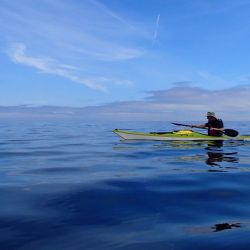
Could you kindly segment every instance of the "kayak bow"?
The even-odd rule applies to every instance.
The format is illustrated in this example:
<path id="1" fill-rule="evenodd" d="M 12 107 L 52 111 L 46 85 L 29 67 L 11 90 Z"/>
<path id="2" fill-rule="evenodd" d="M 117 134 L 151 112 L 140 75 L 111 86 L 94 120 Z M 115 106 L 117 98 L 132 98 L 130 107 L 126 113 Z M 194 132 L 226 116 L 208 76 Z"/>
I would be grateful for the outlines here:
<path id="1" fill-rule="evenodd" d="M 193 130 L 183 130 L 168 132 L 153 132 L 147 133 L 139 132 L 135 132 L 124 130 L 116 129 L 112 131 L 123 139 L 128 140 L 149 140 L 170 141 L 198 141 L 202 140 L 207 141 L 211 141 L 232 140 L 237 140 L 250 141 L 250 135 L 245 135 L 234 137 L 229 137 L 224 135 L 220 137 L 210 136 L 207 135 L 202 133 L 191 131 Z"/>

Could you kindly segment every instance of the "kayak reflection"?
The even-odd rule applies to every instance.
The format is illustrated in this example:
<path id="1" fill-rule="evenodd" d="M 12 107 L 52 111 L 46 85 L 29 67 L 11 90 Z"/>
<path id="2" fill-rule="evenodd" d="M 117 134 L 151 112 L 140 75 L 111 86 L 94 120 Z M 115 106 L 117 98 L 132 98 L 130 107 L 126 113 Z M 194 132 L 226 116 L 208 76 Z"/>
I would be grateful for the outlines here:
<path id="1" fill-rule="evenodd" d="M 219 162 L 227 162 L 238 163 L 238 158 L 236 157 L 237 153 L 238 152 L 223 152 L 223 141 L 213 141 L 215 142 L 210 142 L 208 143 L 208 147 L 205 148 L 207 152 L 207 157 L 206 164 L 213 166 L 220 166 Z"/>
<path id="2" fill-rule="evenodd" d="M 237 148 L 243 144 L 237 142 L 219 141 L 166 141 L 162 142 L 133 140 L 133 141 L 124 140 L 120 140 L 113 148 L 113 150 L 127 152 L 125 153 L 134 152 L 133 157 L 136 157 L 138 159 L 150 159 L 150 157 L 160 160 L 155 156 L 162 157 L 166 157 L 175 165 L 177 165 L 184 162 L 191 165 L 192 167 L 197 166 L 200 168 L 200 165 L 194 165 L 192 163 L 202 162 L 210 166 L 215 167 L 222 168 L 229 169 L 233 169 L 236 167 L 228 164 L 229 163 L 239 163 Z M 219 171 L 218 169 L 208 170 L 211 171 Z M 163 161 L 162 159 L 159 161 Z"/>
<path id="3" fill-rule="evenodd" d="M 228 153 L 211 152 L 207 152 L 207 155 L 208 157 L 206 161 L 206 164 L 214 166 L 219 166 L 221 165 L 217 163 L 219 162 L 223 162 L 223 161 L 227 162 L 238 163 L 238 158 L 231 155 L 236 155 L 237 153 L 238 152 Z"/>

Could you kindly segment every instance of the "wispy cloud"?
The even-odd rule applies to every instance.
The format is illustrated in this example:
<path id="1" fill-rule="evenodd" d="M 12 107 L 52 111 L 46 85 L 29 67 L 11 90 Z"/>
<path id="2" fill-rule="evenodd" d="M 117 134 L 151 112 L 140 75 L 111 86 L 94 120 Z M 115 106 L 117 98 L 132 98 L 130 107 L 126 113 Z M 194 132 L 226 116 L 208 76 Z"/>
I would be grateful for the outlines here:
<path id="1" fill-rule="evenodd" d="M 122 23 L 123 24 L 132 29 L 136 29 L 135 27 L 131 25 L 128 21 L 123 18 L 115 12 L 108 8 L 103 4 L 102 5 L 99 1 L 95 0 L 89 0 L 89 2 L 90 2 L 97 7 L 106 14 Z"/>
<path id="2" fill-rule="evenodd" d="M 28 66 L 36 68 L 38 70 L 43 73 L 56 75 L 70 80 L 74 82 L 82 84 L 88 87 L 93 89 L 102 91 L 106 91 L 105 87 L 98 84 L 95 81 L 87 79 L 82 79 L 73 72 L 78 69 L 77 68 L 71 65 L 69 65 L 61 64 L 50 58 L 36 57 L 34 57 L 26 55 L 26 49 L 25 45 L 20 43 L 17 43 L 12 45 L 10 49 L 8 50 L 8 54 L 11 59 L 14 63 L 22 64 Z"/>
<path id="3" fill-rule="evenodd" d="M 250 106 L 250 85 L 240 86 L 231 88 L 216 90 L 208 90 L 204 88 L 193 87 L 189 86 L 183 87 L 174 87 L 170 89 L 161 91 L 152 91 L 150 96 L 146 99 L 153 103 L 174 104 L 178 105 L 180 109 L 185 109 L 188 104 L 196 105 L 197 107 L 202 106 L 215 110 L 229 110 L 233 111 L 240 110 L 249 110 Z"/>
<path id="4" fill-rule="evenodd" d="M 137 101 L 112 103 L 96 108 L 100 113 L 107 114 L 111 117 L 131 119 L 156 120 L 204 120 L 204 114 L 209 110 L 216 112 L 219 116 L 228 120 L 249 120 L 250 114 L 250 85 L 246 85 L 220 90 L 209 90 L 202 88 L 188 86 L 184 87 L 175 87 L 165 90 L 149 92 L 149 96 L 143 100 Z"/>
<path id="5" fill-rule="evenodd" d="M 201 78 L 201 79 L 203 82 L 207 82 L 211 85 L 212 84 L 216 86 L 226 86 L 228 83 L 229 82 L 222 77 L 215 74 L 213 74 L 207 71 L 199 71 L 198 74 Z"/>
<path id="6" fill-rule="evenodd" d="M 46 1 L 40 2 L 35 4 L 30 0 L 25 1 L 25 3 L 14 3 L 4 0 L 0 8 L 0 29 L 11 47 L 8 53 L 13 62 L 21 64 L 35 68 L 41 72 L 56 75 L 62 77 L 74 82 L 82 84 L 92 89 L 104 91 L 108 90 L 106 83 L 122 86 L 131 86 L 131 80 L 125 79 L 112 69 L 121 63 L 141 57 L 145 52 L 142 46 L 138 46 L 134 40 L 146 39 L 140 33 L 134 24 L 128 20 L 98 1 L 94 0 L 85 1 L 78 4 L 62 0 Z M 105 78 L 110 79 L 110 82 L 98 82 L 100 78 Z M 20 40 L 22 43 L 15 43 Z M 46 10 L 48 11 L 40 11 L 40 9 Z"/>
<path id="7" fill-rule="evenodd" d="M 121 61 L 133 59 L 139 57 L 143 54 L 143 51 L 136 49 L 127 48 L 119 47 L 115 46 L 115 48 L 111 48 L 107 47 L 105 50 L 95 51 L 85 51 L 84 53 L 92 56 L 100 60 L 107 61 Z M 80 51 L 82 51 L 81 48 Z"/>
<path id="8" fill-rule="evenodd" d="M 95 76 L 91 78 L 84 79 L 77 75 L 77 72 L 79 72 L 78 68 L 72 65 L 61 64 L 54 60 L 50 58 L 29 56 L 28 57 L 25 45 L 21 43 L 14 44 L 8 49 L 7 53 L 10 58 L 14 63 L 21 64 L 32 67 L 38 70 L 42 73 L 50 74 L 59 76 L 67 79 L 76 83 L 82 84 L 92 89 L 107 92 L 108 90 L 107 85 L 125 86 L 130 87 L 134 85 L 134 82 L 129 80 L 121 80 L 109 77 L 100 76 L 98 77 Z"/>

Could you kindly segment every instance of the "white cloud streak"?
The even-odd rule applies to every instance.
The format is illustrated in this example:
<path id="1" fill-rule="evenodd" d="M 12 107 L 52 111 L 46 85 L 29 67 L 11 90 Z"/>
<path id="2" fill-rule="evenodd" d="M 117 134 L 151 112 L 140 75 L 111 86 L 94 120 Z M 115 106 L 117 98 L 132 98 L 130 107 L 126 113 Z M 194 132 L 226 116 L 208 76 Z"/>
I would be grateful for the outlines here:
<path id="1" fill-rule="evenodd" d="M 90 79 L 84 79 L 76 75 L 79 69 L 71 65 L 61 64 L 54 60 L 50 58 L 38 57 L 31 57 L 26 54 L 26 46 L 21 43 L 16 43 L 11 46 L 7 53 L 10 58 L 14 63 L 21 64 L 35 68 L 40 72 L 43 73 L 55 75 L 65 78 L 73 82 L 85 85 L 87 87 L 95 90 L 107 92 L 108 91 L 107 87 L 108 85 L 123 86 L 132 87 L 134 84 L 134 82 L 127 80 L 121 80 L 113 78 L 101 76 L 97 77 L 93 77 Z"/>
<path id="2" fill-rule="evenodd" d="M 77 83 L 82 84 L 91 89 L 102 91 L 109 91 L 106 85 L 127 86 L 133 86 L 132 81 L 121 76 L 112 68 L 119 67 L 119 63 L 123 63 L 128 60 L 132 60 L 141 57 L 146 52 L 134 42 L 134 39 L 145 39 L 141 32 L 137 32 L 139 29 L 117 13 L 98 1 L 94 0 L 84 1 L 78 4 L 62 0 L 56 0 L 52 1 L 48 0 L 33 4 L 33 0 L 28 0 L 23 3 L 19 3 L 3 0 L 0 10 L 0 30 L 11 48 L 8 53 L 13 62 L 32 67 L 44 73 L 56 75 Z M 111 80 L 98 82 L 100 78 L 105 78 Z M 27 53 L 26 47 L 29 48 L 29 56 Z M 22 43 L 15 43 L 20 40 Z M 49 11 L 40 11 L 40 9 L 45 10 Z"/>
<path id="3" fill-rule="evenodd" d="M 199 71 L 198 74 L 201 78 L 204 81 L 214 85 L 220 86 L 223 85 L 221 86 L 226 86 L 228 82 L 229 81 L 227 81 L 223 78 L 220 76 L 213 74 L 209 73 L 211 72 L 205 71 Z"/>
<path id="4" fill-rule="evenodd" d="M 132 29 L 135 29 L 135 27 L 133 26 L 127 21 L 116 13 L 108 8 L 104 5 L 99 2 L 100 1 L 94 0 L 89 0 L 89 2 L 90 2 L 97 7 L 102 11 L 111 17 L 117 20 L 128 27 Z"/>
<path id="5" fill-rule="evenodd" d="M 15 63 L 21 64 L 35 68 L 41 72 L 43 73 L 55 75 L 68 79 L 74 82 L 82 84 L 92 89 L 98 90 L 101 91 L 106 91 L 105 87 L 98 84 L 95 81 L 87 79 L 83 79 L 73 73 L 76 69 L 74 66 L 70 65 L 60 64 L 50 58 L 35 57 L 27 56 L 26 53 L 26 49 L 25 45 L 20 43 L 17 43 L 12 45 L 10 49 L 8 50 L 8 54 L 12 61 Z"/>
<path id="6" fill-rule="evenodd" d="M 91 60 L 114 61 L 123 61 L 133 59 L 142 56 L 144 52 L 139 48 L 127 42 L 135 36 L 140 38 L 137 31 L 131 31 L 130 25 L 123 19 L 103 5 L 96 1 L 91 1 L 92 7 L 86 3 L 84 4 L 85 12 L 83 13 L 72 4 L 63 1 L 54 6 L 56 14 L 50 11 L 46 13 L 38 11 L 39 5 L 35 8 L 28 5 L 23 5 L 19 8 L 15 5 L 5 9 L 0 9 L 0 25 L 5 31 L 9 33 L 9 36 L 18 37 L 19 41 L 25 41 L 29 40 L 29 43 L 33 45 L 42 41 L 43 47 L 55 48 L 49 53 L 55 53 L 55 51 L 63 52 L 67 54 L 75 51 L 74 55 L 79 57 L 84 55 L 85 61 L 88 56 Z M 25 26 L 29 33 L 21 28 Z M 47 7 L 47 8 L 51 7 L 51 3 Z M 46 20 L 52 20 L 50 23 Z M 30 39 L 32 36 L 32 43 Z M 75 19 L 72 17 L 73 14 Z"/>

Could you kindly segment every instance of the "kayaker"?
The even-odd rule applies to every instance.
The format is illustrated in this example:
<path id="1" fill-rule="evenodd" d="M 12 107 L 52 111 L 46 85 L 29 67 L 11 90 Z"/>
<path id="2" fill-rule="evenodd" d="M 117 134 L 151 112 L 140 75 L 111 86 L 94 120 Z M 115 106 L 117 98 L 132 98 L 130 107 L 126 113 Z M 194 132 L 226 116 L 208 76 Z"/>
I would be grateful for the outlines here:
<path id="1" fill-rule="evenodd" d="M 190 125 L 190 127 L 201 128 L 207 128 L 208 130 L 208 135 L 211 136 L 222 136 L 223 134 L 224 128 L 223 121 L 220 119 L 216 118 L 215 113 L 213 112 L 207 112 L 206 116 L 208 120 L 208 122 L 204 124 L 199 125 L 195 125 L 195 124 Z"/>

